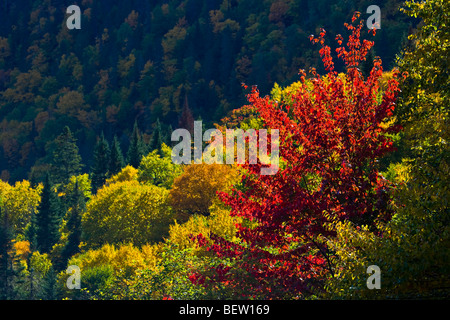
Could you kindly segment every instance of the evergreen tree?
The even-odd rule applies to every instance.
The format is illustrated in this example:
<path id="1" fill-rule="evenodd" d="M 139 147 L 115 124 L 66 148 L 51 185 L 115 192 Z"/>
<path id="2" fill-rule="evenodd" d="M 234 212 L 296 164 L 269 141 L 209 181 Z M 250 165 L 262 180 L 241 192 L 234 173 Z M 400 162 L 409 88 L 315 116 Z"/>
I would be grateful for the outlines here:
<path id="1" fill-rule="evenodd" d="M 59 295 L 57 285 L 57 280 L 56 273 L 53 268 L 52 266 L 47 272 L 44 277 L 42 287 L 43 291 L 42 294 L 42 299 L 45 300 L 57 300 Z"/>
<path id="2" fill-rule="evenodd" d="M 35 274 L 34 269 L 31 263 L 31 257 L 33 252 L 37 250 L 37 239 L 36 235 L 37 231 L 36 213 L 34 208 L 32 208 L 31 213 L 30 221 L 25 231 L 25 236 L 29 243 L 30 253 L 27 258 L 28 272 L 29 270 L 28 277 L 28 285 L 29 283 L 28 291 L 28 295 L 27 299 L 32 301 L 35 297 L 35 289 L 34 278 Z"/>
<path id="3" fill-rule="evenodd" d="M 8 218 L 6 209 L 2 216 L 2 210 L 0 206 L 0 263 L 0 300 L 5 300 L 11 297 L 11 293 L 12 289 L 10 278 L 11 278 L 10 261 L 9 253 L 11 250 L 11 242 L 12 238 L 9 226 L 8 225 Z"/>
<path id="4" fill-rule="evenodd" d="M 94 163 L 92 169 L 92 192 L 96 193 L 98 189 L 100 189 L 104 184 L 108 175 L 110 156 L 110 151 L 108 143 L 105 139 L 103 133 L 102 133 L 101 137 L 96 146 L 94 152 Z"/>
<path id="5" fill-rule="evenodd" d="M 118 173 L 125 165 L 125 163 L 120 145 L 120 143 L 117 138 L 117 136 L 114 136 L 113 142 L 111 146 L 109 164 L 109 173 L 110 175 L 114 175 Z"/>
<path id="6" fill-rule="evenodd" d="M 178 123 L 179 127 L 180 128 L 182 128 L 187 129 L 193 136 L 194 128 L 194 118 L 188 102 L 187 94 L 186 93 L 184 100 L 183 106 L 183 110 Z"/>
<path id="7" fill-rule="evenodd" d="M 173 129 L 172 125 L 168 125 L 170 126 L 168 127 L 164 137 L 163 142 L 167 144 L 165 145 L 172 146 L 171 136 L 173 131 Z"/>
<path id="8" fill-rule="evenodd" d="M 0 300 L 13 300 L 19 298 L 17 288 L 19 284 L 23 282 L 23 280 L 20 275 L 24 268 L 18 262 L 18 258 L 13 247 L 12 243 L 14 237 L 7 210 L 3 210 L 3 213 L 0 205 Z"/>
<path id="9" fill-rule="evenodd" d="M 163 142 L 163 137 L 162 133 L 161 124 L 159 120 L 159 118 L 158 117 L 155 124 L 155 128 L 153 132 L 152 138 L 150 142 L 149 149 L 150 152 L 154 150 L 158 150 L 159 151 L 161 150 L 161 146 Z"/>
<path id="10" fill-rule="evenodd" d="M 145 147 L 140 134 L 137 124 L 137 122 L 135 122 L 129 149 L 127 155 L 127 163 L 132 166 L 136 168 L 138 168 L 145 151 Z"/>
<path id="11" fill-rule="evenodd" d="M 61 255 L 61 260 L 60 269 L 64 268 L 67 262 L 72 255 L 79 252 L 79 247 L 81 240 L 81 218 L 82 214 L 85 210 L 86 206 L 86 200 L 83 194 L 78 185 L 78 181 L 76 181 L 75 187 L 73 192 L 71 196 L 71 201 L 73 204 L 71 208 L 69 219 L 67 223 L 67 228 L 69 232 L 68 240 L 64 249 Z"/>
<path id="12" fill-rule="evenodd" d="M 360 68 L 364 77 L 366 78 L 370 76 L 370 73 L 373 67 L 374 60 L 376 56 L 375 55 L 375 49 L 372 48 L 368 53 L 364 61 L 360 64 Z"/>
<path id="13" fill-rule="evenodd" d="M 28 241 L 29 241 L 30 245 L 30 250 L 31 252 L 36 250 L 37 248 L 37 216 L 34 208 L 32 206 L 30 221 L 25 231 L 25 236 Z"/>
<path id="14" fill-rule="evenodd" d="M 57 137 L 56 141 L 56 148 L 53 153 L 53 157 L 54 177 L 56 183 L 67 183 L 72 175 L 76 175 L 80 173 L 82 168 L 81 157 L 79 154 L 79 150 L 74 137 L 71 131 L 67 125 L 63 130 L 62 134 Z"/>
<path id="15" fill-rule="evenodd" d="M 59 227 L 61 221 L 60 204 L 57 194 L 51 182 L 48 174 L 47 173 L 41 197 L 41 201 L 38 207 L 38 213 L 36 217 L 36 241 L 38 250 L 42 253 L 49 253 L 54 244 L 58 241 L 60 236 Z"/>

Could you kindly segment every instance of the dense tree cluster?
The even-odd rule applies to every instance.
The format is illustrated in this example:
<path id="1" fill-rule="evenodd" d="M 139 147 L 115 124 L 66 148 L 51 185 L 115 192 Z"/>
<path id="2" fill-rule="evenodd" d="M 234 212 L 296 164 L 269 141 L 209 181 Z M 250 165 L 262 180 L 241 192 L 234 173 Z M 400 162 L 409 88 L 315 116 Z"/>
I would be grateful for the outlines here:
<path id="1" fill-rule="evenodd" d="M 0 13 L 0 164 L 2 179 L 12 182 L 30 178 L 30 171 L 43 182 L 49 164 L 53 162 L 53 149 L 58 143 L 55 139 L 67 125 L 77 140 L 83 167 L 81 172 L 88 172 L 95 162 L 94 151 L 98 138 L 103 135 L 111 145 L 115 134 L 125 153 L 129 149 L 133 135 L 133 123 L 137 123 L 142 139 L 152 150 L 160 141 L 168 143 L 167 134 L 179 126 L 189 129 L 191 116 L 195 119 L 201 118 L 208 127 L 245 102 L 245 94 L 241 88 L 241 82 L 257 85 L 262 93 L 269 93 L 275 81 L 284 86 L 297 78 L 298 69 L 319 65 L 320 57 L 309 44 L 308 37 L 322 27 L 335 34 L 342 31 L 342 21 L 347 21 L 355 10 L 365 13 L 371 1 L 251 0 L 221 0 L 137 1 L 117 2 L 85 1 L 79 4 L 82 16 L 80 30 L 66 28 L 66 7 L 64 3 L 38 0 L 4 1 Z M 392 63 L 410 23 L 397 9 L 401 0 L 390 0 L 381 2 L 383 25 L 377 36 L 376 52 L 388 65 Z M 135 159 L 128 159 L 134 166 L 138 164 Z"/>
<path id="2" fill-rule="evenodd" d="M 0 167 L 0 299 L 287 299 L 448 298 L 450 290 L 449 262 L 448 37 L 448 0 L 406 1 L 396 13 L 397 1 L 385 1 L 383 29 L 367 34 L 363 20 L 365 1 L 352 2 L 363 13 L 355 12 L 346 0 L 333 3 L 322 1 L 273 0 L 173 1 L 133 1 L 114 4 L 106 14 L 99 1 L 83 1 L 83 34 L 61 28 L 63 9 L 46 1 L 1 2 L 0 18 L 14 28 L 0 27 Z M 273 175 L 259 175 L 264 163 L 224 164 L 176 164 L 171 160 L 170 133 L 177 126 L 193 131 L 193 121 L 200 116 L 207 123 L 222 118 L 215 126 L 224 132 L 227 128 L 280 129 L 280 169 Z M 377 265 L 382 273 L 382 289 L 370 290 L 367 286 L 367 266 Z M 68 289 L 66 267 L 76 265 L 82 273 L 81 289 Z M 409 18 L 420 18 L 419 28 L 402 41 L 399 36 Z M 244 91 L 249 103 L 234 110 Z M 387 17 L 403 15 L 395 24 Z M 329 47 L 330 33 L 338 45 Z M 310 73 L 300 70 L 312 66 Z"/>

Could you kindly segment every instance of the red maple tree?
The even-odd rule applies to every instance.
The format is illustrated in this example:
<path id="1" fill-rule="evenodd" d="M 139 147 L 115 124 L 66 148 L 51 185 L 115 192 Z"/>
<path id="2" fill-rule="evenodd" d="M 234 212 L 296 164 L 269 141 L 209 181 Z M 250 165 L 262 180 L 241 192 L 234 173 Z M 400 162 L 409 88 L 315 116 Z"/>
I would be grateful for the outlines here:
<path id="1" fill-rule="evenodd" d="M 195 239 L 224 261 L 219 265 L 192 275 L 191 281 L 204 285 L 220 282 L 245 297 L 272 298 L 300 297 L 313 293 L 322 286 L 324 278 L 333 274 L 332 253 L 323 237 L 331 237 L 335 234 L 326 224 L 348 218 L 358 225 L 371 224 L 381 217 L 387 218 L 386 201 L 381 201 L 386 187 L 377 170 L 376 160 L 394 148 L 386 133 L 399 131 L 399 127 L 383 125 L 383 121 L 392 116 L 399 88 L 396 71 L 382 92 L 379 81 L 383 71 L 381 60 L 376 58 L 370 74 L 365 80 L 358 66 L 375 42 L 359 39 L 363 22 L 353 24 L 359 17 L 359 13 L 355 13 L 351 24 L 344 24 L 351 33 L 346 46 L 342 46 L 342 38 L 339 34 L 336 39 L 340 47 L 336 49 L 338 55 L 345 63 L 346 69 L 345 78 L 335 71 L 330 48 L 325 43 L 325 32 L 322 28 L 319 37 L 310 36 L 310 40 L 321 45 L 320 53 L 328 75 L 322 77 L 313 69 L 311 78 L 307 80 L 305 71 L 300 71 L 300 80 L 303 85 L 288 99 L 291 103 L 276 102 L 267 97 L 261 97 L 255 86 L 248 97 L 251 107 L 256 110 L 267 128 L 279 129 L 280 143 L 280 156 L 285 163 L 275 175 L 263 176 L 259 174 L 262 164 L 243 164 L 248 173 L 243 177 L 242 186 L 227 194 L 220 194 L 221 200 L 231 208 L 231 215 L 244 218 L 244 222 L 238 225 L 238 235 L 242 242 L 234 243 L 213 235 L 210 243 L 201 235 Z"/>

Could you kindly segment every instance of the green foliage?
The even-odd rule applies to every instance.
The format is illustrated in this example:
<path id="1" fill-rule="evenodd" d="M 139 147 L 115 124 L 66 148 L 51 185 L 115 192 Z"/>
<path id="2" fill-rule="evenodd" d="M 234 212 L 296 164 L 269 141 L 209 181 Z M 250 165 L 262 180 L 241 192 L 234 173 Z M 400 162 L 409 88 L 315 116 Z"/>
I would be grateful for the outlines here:
<path id="1" fill-rule="evenodd" d="M 78 152 L 79 150 L 77 145 L 76 140 L 73 136 L 71 131 L 67 125 L 63 130 L 63 132 L 59 135 L 55 141 L 55 149 L 53 153 L 53 166 L 52 177 L 54 177 L 55 183 L 67 183 L 72 175 L 76 175 L 80 173 L 82 167 L 81 158 Z"/>
<path id="2" fill-rule="evenodd" d="M 108 142 L 105 139 L 103 134 L 102 134 L 94 150 L 94 162 L 93 166 L 91 170 L 92 176 L 92 189 L 93 193 L 96 193 L 98 189 L 102 187 L 107 179 L 110 165 L 109 166 L 110 156 L 110 150 Z"/>
<path id="3" fill-rule="evenodd" d="M 0 20 L 4 22 L 0 35 L 0 121 L 1 125 L 0 136 L 0 166 L 13 182 L 24 179 L 33 167 L 37 173 L 43 164 L 51 162 L 52 153 L 46 154 L 46 149 L 67 124 L 78 138 L 81 157 L 86 168 L 92 166 L 95 137 L 104 132 L 109 142 L 115 133 L 124 147 L 129 145 L 129 128 L 137 118 L 143 135 L 156 137 L 157 119 L 161 122 L 163 130 L 171 125 L 190 129 L 193 119 L 200 117 L 210 124 L 219 120 L 235 107 L 245 103 L 245 94 L 240 87 L 241 82 L 258 85 L 262 93 L 268 94 L 275 82 L 284 85 L 298 79 L 298 69 L 317 65 L 318 58 L 307 37 L 318 28 L 326 26 L 332 37 L 341 30 L 342 22 L 349 19 L 355 10 L 363 12 L 371 3 L 366 0 L 359 0 L 351 2 L 322 0 L 312 3 L 298 0 L 286 1 L 261 1 L 257 3 L 253 0 L 200 2 L 191 0 L 169 2 L 162 0 L 112 3 L 108 11 L 102 10 L 101 3 L 89 2 L 83 3 L 83 34 L 75 34 L 64 28 L 66 3 L 58 2 L 16 0 L 14 6 L 6 5 L 2 9 Z M 396 10 L 401 0 L 385 1 L 378 3 L 383 11 L 383 23 L 376 40 L 376 54 L 382 58 L 386 65 L 390 65 L 411 23 Z M 101 27 L 92 19 L 96 12 L 101 12 L 102 22 Z M 182 116 L 184 100 L 189 100 L 189 113 Z"/>
<path id="4" fill-rule="evenodd" d="M 149 150 L 151 151 L 158 150 L 158 151 L 162 148 L 163 140 L 163 136 L 162 131 L 161 124 L 158 117 L 158 119 L 156 121 L 151 140 L 149 146 Z"/>
<path id="5" fill-rule="evenodd" d="M 407 72 L 408 76 L 402 84 L 402 92 L 397 111 L 397 122 L 405 128 L 399 144 L 404 146 L 398 154 L 402 161 L 390 163 L 385 176 L 395 187 L 392 193 L 392 207 L 395 213 L 390 221 L 379 224 L 377 233 L 371 232 L 364 227 L 359 229 L 349 224 L 336 225 L 338 237 L 329 244 L 336 250 L 335 265 L 336 275 L 329 280 L 329 290 L 331 297 L 348 298 L 411 298 L 415 299 L 430 298 L 448 298 L 450 264 L 449 191 L 449 95 L 448 88 L 449 78 L 448 69 L 449 27 L 450 23 L 448 14 L 449 6 L 448 1 L 433 0 L 424 2 L 407 1 L 402 10 L 412 17 L 420 18 L 423 22 L 418 31 L 409 37 L 409 42 L 398 62 L 402 71 Z M 368 290 L 364 282 L 367 277 L 364 270 L 371 264 L 379 265 L 381 272 L 381 290 Z"/>
<path id="6" fill-rule="evenodd" d="M 135 122 L 132 135 L 130 145 L 127 154 L 127 163 L 132 166 L 136 168 L 138 168 L 145 151 L 145 146 L 140 133 L 139 129 L 137 125 L 137 122 Z"/>
<path id="7" fill-rule="evenodd" d="M 325 24 L 332 38 L 355 10 L 363 11 L 370 3 L 360 0 L 348 3 L 319 0 L 313 4 L 300 0 L 252 1 L 158 1 L 113 4 L 108 12 L 103 12 L 101 2 L 83 1 L 83 33 L 77 35 L 62 28 L 64 4 L 17 0 L 0 11 L 0 21 L 6 22 L 0 30 L 0 252 L 0 299 L 7 299 L 237 299 L 246 289 L 210 283 L 197 275 L 234 263 L 229 259 L 215 257 L 191 239 L 201 234 L 209 244 L 213 235 L 246 246 L 236 234 L 236 223 L 253 224 L 234 217 L 216 196 L 218 191 L 226 191 L 239 180 L 240 174 L 234 167 L 197 165 L 183 167 L 173 164 L 168 144 L 172 126 L 193 130 L 193 119 L 202 118 L 206 127 L 222 118 L 219 128 L 261 129 L 264 124 L 259 114 L 248 106 L 235 110 L 231 109 L 244 103 L 245 95 L 240 83 L 257 84 L 260 92 L 280 104 L 292 105 L 292 93 L 299 90 L 298 69 L 316 66 L 318 59 L 307 37 Z M 391 66 L 402 40 L 405 47 L 396 62 L 402 71 L 408 72 L 395 112 L 396 122 L 405 128 L 400 135 L 390 135 L 399 150 L 378 162 L 383 173 L 385 189 L 377 195 L 378 203 L 388 204 L 393 216 L 375 221 L 370 227 L 346 221 L 328 223 L 327 228 L 335 237 L 320 235 L 316 240 L 327 245 L 331 273 L 323 292 L 314 292 L 311 298 L 346 299 L 448 298 L 450 285 L 449 272 L 449 114 L 448 65 L 449 29 L 449 2 L 444 0 L 406 1 L 400 13 L 397 9 L 400 1 L 382 1 L 382 30 L 378 29 L 370 59 L 360 66 L 366 78 L 375 56 L 381 56 L 384 65 Z M 64 269 L 68 265 L 80 266 L 82 290 L 66 289 L 67 274 Z M 378 265 L 381 270 L 381 290 L 369 290 L 366 285 L 368 265 Z M 99 30 L 89 15 L 102 11 L 104 24 Z M 320 187 L 319 174 L 305 177 L 311 187 Z M 393 73 L 383 72 L 381 90 L 385 88 Z M 313 79 L 302 83 L 309 92 Z M 413 29 L 417 18 L 422 21 L 417 31 Z M 274 247 L 266 251 L 271 254 L 282 249 Z M 290 164 L 280 159 L 281 170 Z M 121 145 L 128 147 L 125 161 Z M 405 39 L 408 27 L 415 32 Z M 235 274 L 248 276 L 242 268 Z"/>
<path id="8" fill-rule="evenodd" d="M 70 194 L 71 203 L 71 207 L 67 214 L 69 215 L 66 227 L 68 229 L 69 233 L 67 241 L 63 250 L 61 253 L 61 259 L 60 266 L 61 268 L 65 266 L 70 257 L 79 252 L 80 248 L 82 230 L 81 229 L 81 219 L 82 215 L 86 209 L 86 199 L 83 194 L 82 190 L 79 187 L 78 182 L 76 182 L 75 187 L 72 194 Z"/>
<path id="9" fill-rule="evenodd" d="M 126 294 L 121 293 L 117 298 L 122 299 L 145 300 L 160 300 L 164 298 L 180 299 L 187 300 L 205 298 L 205 290 L 201 287 L 195 285 L 189 280 L 190 271 L 199 264 L 201 260 L 192 255 L 189 249 L 182 250 L 173 244 L 167 242 L 162 249 L 160 261 L 157 270 L 147 269 L 140 270 L 130 281 L 131 284 L 127 288 Z"/>
<path id="10" fill-rule="evenodd" d="M 42 296 L 41 298 L 45 300 L 59 300 L 60 296 L 60 292 L 59 288 L 57 284 L 57 277 L 56 273 L 53 268 L 50 268 L 45 275 L 43 279 L 42 289 Z"/>
<path id="11" fill-rule="evenodd" d="M 54 245 L 58 242 L 60 235 L 59 229 L 62 217 L 61 206 L 55 188 L 51 182 L 49 176 L 47 175 L 42 192 L 40 205 L 39 203 L 36 219 L 36 226 L 37 228 L 36 233 L 37 247 L 41 253 L 49 253 Z"/>
<path id="12" fill-rule="evenodd" d="M 49 258 L 48 259 L 48 254 L 42 254 L 38 251 L 36 251 L 32 253 L 30 260 L 30 266 L 34 271 L 43 276 L 49 271 L 52 266 L 52 264 Z"/>
<path id="13" fill-rule="evenodd" d="M 119 141 L 118 142 L 117 136 L 114 136 L 114 138 L 111 147 L 109 163 L 109 173 L 110 175 L 114 175 L 120 172 L 120 171 L 125 165 L 125 163 Z"/>
<path id="14" fill-rule="evenodd" d="M 161 157 L 158 149 L 154 150 L 142 159 L 138 168 L 138 180 L 142 183 L 148 183 L 168 189 L 172 186 L 174 179 L 182 173 L 182 167 L 173 163 L 171 156 L 171 148 L 164 144 L 163 143 L 160 147 L 162 155 Z"/>

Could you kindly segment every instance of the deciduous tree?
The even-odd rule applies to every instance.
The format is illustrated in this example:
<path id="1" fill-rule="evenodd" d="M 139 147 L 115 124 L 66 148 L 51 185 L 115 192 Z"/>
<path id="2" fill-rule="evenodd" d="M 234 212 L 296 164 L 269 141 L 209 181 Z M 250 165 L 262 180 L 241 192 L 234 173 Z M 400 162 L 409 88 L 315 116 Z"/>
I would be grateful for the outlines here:
<path id="1" fill-rule="evenodd" d="M 198 214 L 208 216 L 210 213 L 209 209 L 218 191 L 224 191 L 231 187 L 233 183 L 238 181 L 238 171 L 234 168 L 228 165 L 216 164 L 193 164 L 185 167 L 183 173 L 177 178 L 176 178 L 170 191 L 170 203 L 174 210 L 183 215 Z"/>
<path id="2" fill-rule="evenodd" d="M 172 185 L 175 178 L 179 176 L 182 172 L 182 166 L 173 163 L 171 156 L 171 149 L 163 143 L 160 147 L 162 156 L 161 157 L 157 149 L 153 151 L 143 158 L 138 168 L 138 180 L 143 183 L 148 183 L 169 189 Z"/>
<path id="3" fill-rule="evenodd" d="M 319 37 L 310 36 L 312 41 L 321 45 L 320 53 L 327 73 L 323 78 L 312 69 L 312 77 L 307 80 L 305 71 L 300 72 L 301 85 L 283 101 L 274 101 L 267 97 L 261 97 L 255 86 L 248 96 L 249 103 L 258 111 L 266 129 L 279 129 L 281 162 L 280 169 L 274 176 L 260 176 L 261 162 L 255 165 L 245 164 L 242 186 L 228 193 L 221 193 L 224 203 L 231 207 L 231 215 L 243 218 L 244 222 L 239 225 L 237 234 L 243 243 L 233 243 L 222 238 L 212 236 L 213 244 L 207 246 L 225 261 L 219 266 L 193 277 L 197 283 L 221 282 L 247 297 L 281 298 L 304 297 L 315 293 L 323 288 L 323 280 L 334 272 L 330 257 L 334 254 L 322 237 L 333 237 L 336 231 L 328 229 L 328 224 L 349 220 L 357 224 L 368 224 L 373 228 L 376 220 L 388 218 L 389 214 L 384 203 L 378 203 L 379 193 L 385 188 L 377 169 L 376 159 L 392 150 L 392 142 L 385 134 L 399 129 L 384 125 L 383 121 L 392 115 L 398 90 L 397 73 L 390 81 L 383 92 L 378 84 L 383 70 L 380 59 L 376 59 L 369 77 L 365 80 L 358 67 L 374 43 L 368 40 L 360 41 L 360 33 L 363 26 L 362 20 L 359 24 L 345 24 L 351 33 L 346 46 L 342 46 L 342 36 L 337 37 L 338 47 L 336 51 L 347 67 L 346 75 L 339 75 L 335 70 L 330 48 L 325 43 L 325 31 L 321 30 Z M 199 235 L 198 242 L 203 245 L 204 239 Z M 355 14 L 353 22 L 359 17 Z"/>
<path id="4" fill-rule="evenodd" d="M 161 241 L 168 231 L 169 226 L 173 219 L 173 216 L 167 202 L 168 190 L 163 188 L 148 184 L 141 184 L 136 180 L 132 180 L 113 183 L 106 186 L 98 191 L 98 192 L 87 205 L 87 209 L 82 218 L 82 227 L 84 234 L 84 240 L 89 247 L 95 247 L 100 246 L 106 243 L 113 244 L 117 244 L 125 242 L 130 242 L 136 245 L 142 245 L 146 243 Z"/>

